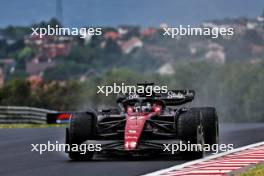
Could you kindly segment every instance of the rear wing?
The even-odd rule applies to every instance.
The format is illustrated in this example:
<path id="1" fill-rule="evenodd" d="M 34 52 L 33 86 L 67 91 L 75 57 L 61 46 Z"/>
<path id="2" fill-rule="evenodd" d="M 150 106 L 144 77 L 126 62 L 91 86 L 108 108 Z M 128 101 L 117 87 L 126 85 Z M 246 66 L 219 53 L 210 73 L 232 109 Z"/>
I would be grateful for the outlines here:
<path id="1" fill-rule="evenodd" d="M 193 90 L 170 90 L 166 93 L 162 93 L 159 95 L 155 95 L 155 98 L 159 99 L 163 101 L 164 101 L 167 106 L 172 106 L 181 105 L 190 102 L 194 99 L 195 95 L 195 91 Z"/>
<path id="2" fill-rule="evenodd" d="M 165 93 L 158 93 L 158 94 L 153 92 L 152 96 L 147 96 L 147 94 L 141 93 L 140 94 L 138 93 L 127 94 L 124 96 L 120 97 L 117 99 L 117 103 L 120 103 L 126 100 L 133 99 L 155 99 L 162 100 L 165 104 L 167 106 L 175 106 L 184 104 L 190 102 L 194 99 L 195 95 L 195 91 L 193 90 L 169 90 Z"/>

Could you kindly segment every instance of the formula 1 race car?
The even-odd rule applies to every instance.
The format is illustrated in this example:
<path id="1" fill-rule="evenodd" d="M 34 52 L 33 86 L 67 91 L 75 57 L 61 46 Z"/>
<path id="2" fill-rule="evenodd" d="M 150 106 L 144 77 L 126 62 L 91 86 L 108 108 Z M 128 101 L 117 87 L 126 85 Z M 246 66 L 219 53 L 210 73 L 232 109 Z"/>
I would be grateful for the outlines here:
<path id="1" fill-rule="evenodd" d="M 208 145 L 218 144 L 218 118 L 214 107 L 199 107 L 191 108 L 185 105 L 194 99 L 195 92 L 192 90 L 171 90 L 166 93 L 154 94 L 151 97 L 144 94 L 134 94 L 132 97 L 128 95 L 124 95 L 117 98 L 118 108 L 112 109 L 90 110 L 86 112 L 72 113 L 69 125 L 66 129 L 66 144 L 70 145 L 75 144 L 79 145 L 84 144 L 100 144 L 101 148 L 100 152 L 104 152 L 119 153 L 133 155 L 164 153 L 164 146 L 168 144 L 179 144 L 180 142 L 188 144 L 210 144 Z M 93 158 L 95 151 L 87 151 L 84 155 L 79 151 L 66 151 L 72 160 L 89 160 Z M 184 158 L 194 159 L 203 157 L 205 151 L 201 150 L 191 151 L 187 150 L 180 153 Z M 150 85 L 148 82 L 144 85 Z"/>

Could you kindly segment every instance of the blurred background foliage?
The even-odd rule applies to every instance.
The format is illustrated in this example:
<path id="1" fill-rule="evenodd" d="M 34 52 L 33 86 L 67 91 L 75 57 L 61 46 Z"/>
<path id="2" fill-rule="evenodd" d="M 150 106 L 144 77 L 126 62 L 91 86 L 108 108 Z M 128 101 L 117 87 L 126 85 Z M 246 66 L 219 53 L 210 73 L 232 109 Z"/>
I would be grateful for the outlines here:
<path id="1" fill-rule="evenodd" d="M 82 82 L 75 80 L 60 82 L 49 81 L 35 89 L 31 91 L 30 83 L 26 80 L 18 79 L 11 80 L 0 89 L 0 105 L 9 105 L 32 106 L 65 111 L 72 110 L 84 110 L 90 107 L 103 106 L 114 106 L 116 95 L 110 95 L 106 97 L 104 94 L 97 94 L 98 89 L 96 85 L 113 85 L 113 83 L 129 85 L 133 85 L 138 82 L 154 82 L 159 85 L 167 85 L 169 89 L 192 89 L 196 90 L 196 98 L 192 105 L 197 106 L 214 106 L 217 108 L 219 115 L 221 121 L 227 121 L 231 122 L 240 121 L 246 122 L 251 121 L 264 121 L 264 110 L 263 106 L 264 96 L 264 64 L 255 65 L 242 63 L 236 63 L 225 65 L 221 65 L 202 61 L 198 62 L 193 62 L 174 65 L 176 72 L 172 75 L 163 76 L 156 74 L 140 74 L 134 71 L 126 69 L 113 69 L 102 74 Z"/>

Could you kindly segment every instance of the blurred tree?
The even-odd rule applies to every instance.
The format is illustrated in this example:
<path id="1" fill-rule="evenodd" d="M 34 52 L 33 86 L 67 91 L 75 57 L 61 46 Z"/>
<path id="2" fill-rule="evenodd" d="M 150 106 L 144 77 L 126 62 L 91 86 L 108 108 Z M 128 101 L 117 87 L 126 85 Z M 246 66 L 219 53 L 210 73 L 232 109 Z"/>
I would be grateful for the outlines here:
<path id="1" fill-rule="evenodd" d="M 31 93 L 30 86 L 29 82 L 28 82 L 24 80 L 13 80 L 8 83 L 2 88 L 0 90 L 0 101 L 1 105 L 23 106 L 27 106 L 34 105 L 34 104 L 31 100 Z"/>

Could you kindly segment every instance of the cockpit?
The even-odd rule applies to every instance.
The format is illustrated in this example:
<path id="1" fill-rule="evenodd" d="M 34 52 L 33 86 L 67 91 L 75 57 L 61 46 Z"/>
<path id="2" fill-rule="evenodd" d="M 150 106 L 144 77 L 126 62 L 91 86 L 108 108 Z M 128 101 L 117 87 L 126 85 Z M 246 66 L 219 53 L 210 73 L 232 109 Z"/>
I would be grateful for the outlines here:
<path id="1" fill-rule="evenodd" d="M 130 113 L 148 113 L 152 112 L 161 111 L 165 106 L 164 102 L 160 100 L 156 99 L 150 99 L 152 98 L 146 99 L 134 98 L 136 99 L 130 99 L 123 102 L 123 107 L 124 105 L 125 112 Z"/>

